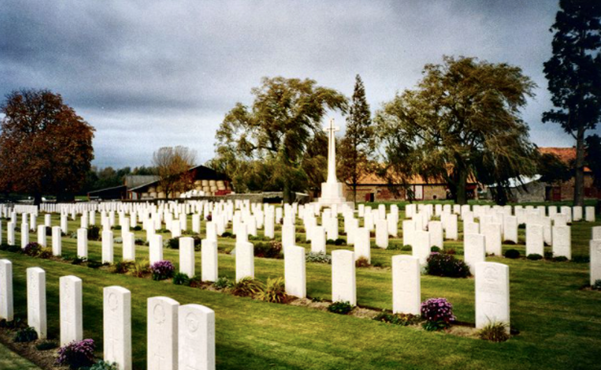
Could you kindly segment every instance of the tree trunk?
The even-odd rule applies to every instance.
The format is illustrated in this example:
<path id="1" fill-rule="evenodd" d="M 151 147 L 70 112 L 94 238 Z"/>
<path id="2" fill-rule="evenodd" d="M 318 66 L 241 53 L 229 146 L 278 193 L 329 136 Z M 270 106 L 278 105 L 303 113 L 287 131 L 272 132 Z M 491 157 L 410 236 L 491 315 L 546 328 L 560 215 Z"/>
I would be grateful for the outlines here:
<path id="1" fill-rule="evenodd" d="M 460 169 L 458 175 L 458 180 L 456 185 L 455 183 L 456 191 L 456 203 L 460 205 L 463 205 L 467 203 L 466 194 L 466 189 L 467 179 L 468 175 L 466 170 L 464 169 Z"/>
<path id="2" fill-rule="evenodd" d="M 294 200 L 294 198 L 292 194 L 290 183 L 287 181 L 285 181 L 283 191 L 283 203 L 286 204 L 292 204 Z"/>
<path id="3" fill-rule="evenodd" d="M 576 152 L 575 171 L 574 194 L 574 206 L 584 206 L 584 130 L 583 128 L 579 128 L 577 132 L 577 141 Z"/>
<path id="4" fill-rule="evenodd" d="M 354 206 L 358 205 L 357 204 L 356 193 L 357 195 L 357 184 L 355 181 L 352 185 L 353 189 L 353 198 Z"/>
<path id="5" fill-rule="evenodd" d="M 41 204 L 42 200 L 42 194 L 40 193 L 35 193 L 34 196 L 34 205 L 39 206 Z"/>

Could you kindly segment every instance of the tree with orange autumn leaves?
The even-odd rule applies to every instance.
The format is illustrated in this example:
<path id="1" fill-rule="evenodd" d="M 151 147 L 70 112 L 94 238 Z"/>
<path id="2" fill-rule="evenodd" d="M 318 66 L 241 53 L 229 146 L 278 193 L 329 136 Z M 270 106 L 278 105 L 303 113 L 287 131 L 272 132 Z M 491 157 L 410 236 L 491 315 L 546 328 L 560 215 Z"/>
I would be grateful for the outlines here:
<path id="1" fill-rule="evenodd" d="M 95 130 L 70 107 L 65 104 L 61 96 L 48 90 L 20 90 L 8 94 L 4 103 L 0 108 L 4 116 L 1 123 L 0 146 L 0 188 L 4 193 L 15 192 L 32 194 L 35 204 L 39 204 L 43 195 L 55 195 L 59 198 L 72 194 L 80 189 L 90 168 L 90 163 L 94 157 L 92 143 Z"/>

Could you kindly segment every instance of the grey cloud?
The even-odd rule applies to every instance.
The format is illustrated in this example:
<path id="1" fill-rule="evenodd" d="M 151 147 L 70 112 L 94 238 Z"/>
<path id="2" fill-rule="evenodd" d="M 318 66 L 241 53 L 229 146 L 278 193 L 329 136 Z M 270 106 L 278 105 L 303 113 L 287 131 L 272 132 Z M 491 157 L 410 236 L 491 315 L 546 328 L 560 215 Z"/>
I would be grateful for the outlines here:
<path id="1" fill-rule="evenodd" d="M 308 77 L 351 96 L 356 72 L 364 79 L 371 108 L 375 110 L 398 91 L 416 86 L 425 63 L 439 63 L 443 54 L 474 56 L 494 62 L 505 62 L 520 66 L 539 86 L 536 97 L 524 111 L 524 119 L 531 124 L 532 139 L 539 145 L 572 145 L 571 139 L 557 126 L 541 124 L 541 113 L 551 107 L 541 64 L 550 57 L 552 35 L 548 32 L 558 7 L 555 1 L 330 1 L 326 2 L 246 1 L 203 2 L 197 1 L 70 1 L 52 2 L 0 0 L 0 96 L 21 87 L 49 88 L 57 92 L 97 129 L 95 142 L 96 164 L 120 166 L 149 164 L 153 151 L 164 145 L 187 145 L 197 150 L 200 163 L 210 159 L 213 153 L 214 134 L 225 113 L 238 101 L 252 103 L 251 88 L 258 85 L 262 76 Z"/>

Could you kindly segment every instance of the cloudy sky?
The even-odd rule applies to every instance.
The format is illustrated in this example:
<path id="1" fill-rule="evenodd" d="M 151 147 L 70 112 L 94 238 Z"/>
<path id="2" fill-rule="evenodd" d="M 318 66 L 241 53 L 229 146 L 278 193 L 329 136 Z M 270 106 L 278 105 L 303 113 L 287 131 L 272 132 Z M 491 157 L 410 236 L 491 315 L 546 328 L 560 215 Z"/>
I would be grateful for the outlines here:
<path id="1" fill-rule="evenodd" d="M 101 167 L 150 165 L 153 151 L 162 146 L 185 145 L 198 151 L 197 162 L 202 163 L 213 157 L 215 132 L 226 112 L 238 102 L 252 103 L 251 87 L 258 86 L 262 76 L 312 78 L 321 85 L 337 89 L 348 96 L 352 94 L 355 75 L 359 73 L 364 80 L 368 100 L 373 112 L 398 92 L 416 85 L 425 63 L 440 63 L 443 55 L 472 56 L 492 62 L 504 62 L 521 67 L 539 86 L 523 112 L 523 118 L 530 124 L 532 141 L 541 146 L 572 146 L 573 142 L 556 124 L 541 124 L 541 113 L 552 106 L 541 64 L 551 56 L 551 26 L 558 8 L 558 0 L 537 0 L 341 1 L 58 1 L 0 0 L 0 96 L 21 88 L 47 88 L 62 95 L 67 103 L 96 128 L 94 164 Z"/>

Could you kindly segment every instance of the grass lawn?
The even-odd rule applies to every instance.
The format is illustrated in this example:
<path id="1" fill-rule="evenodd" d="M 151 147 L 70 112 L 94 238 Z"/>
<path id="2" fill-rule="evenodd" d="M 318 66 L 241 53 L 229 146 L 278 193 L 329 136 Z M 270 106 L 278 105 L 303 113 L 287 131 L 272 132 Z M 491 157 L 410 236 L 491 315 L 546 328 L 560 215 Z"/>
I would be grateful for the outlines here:
<path id="1" fill-rule="evenodd" d="M 589 281 L 589 263 L 518 260 L 487 257 L 488 261 L 502 262 L 510 266 L 512 328 L 520 332 L 507 342 L 497 343 L 397 326 L 300 307 L 272 304 L 215 292 L 109 273 L 63 262 L 39 259 L 0 250 L 0 257 L 13 261 L 15 302 L 15 312 L 22 317 L 26 316 L 25 268 L 38 265 L 47 271 L 48 331 L 50 336 L 58 336 L 58 278 L 72 273 L 84 280 L 84 336 L 94 339 L 102 349 L 102 286 L 119 285 L 132 291 L 132 315 L 134 368 L 144 369 L 146 362 L 146 298 L 154 296 L 169 296 L 182 304 L 196 303 L 208 306 L 216 312 L 217 367 L 221 369 L 293 369 L 300 368 L 341 369 L 473 369 L 502 368 L 535 369 L 600 369 L 601 344 L 600 339 L 600 292 L 579 289 Z M 390 310 L 392 304 L 390 256 L 410 251 L 372 249 L 373 263 L 379 263 L 384 267 L 357 269 L 358 305 Z M 422 300 L 433 297 L 445 297 L 454 305 L 454 312 L 460 321 L 474 323 L 474 280 L 422 276 Z M 307 263 L 307 296 L 330 299 L 331 265 Z M 588 256 L 588 244 L 592 225 L 600 225 L 599 218 L 596 223 L 577 222 L 572 226 L 573 255 Z M 255 258 L 256 277 L 264 281 L 269 277 L 283 276 L 283 260 Z M 219 254 L 219 275 L 234 278 L 234 256 Z M 76 239 L 63 238 L 63 255 L 75 257 Z M 100 260 L 100 241 L 89 243 L 89 259 Z M 177 265 L 178 250 L 164 249 L 164 257 Z M 234 239 L 219 238 L 219 250 L 231 250 Z M 460 257 L 462 253 L 462 242 L 445 242 L 445 247 L 455 249 Z M 148 247 L 137 246 L 137 259 L 148 257 Z M 517 248 L 524 256 L 524 245 L 504 245 L 504 249 Z M 115 244 L 115 259 L 121 256 L 121 245 Z M 197 272 L 200 272 L 200 252 L 196 252 Z M 70 231 L 75 231 L 78 223 L 70 222 Z M 327 249 L 349 249 L 329 245 Z M 524 241 L 524 230 L 520 230 L 520 238 Z M 390 242 L 401 244 L 400 237 Z M 52 224 L 59 224 L 55 214 Z M 37 240 L 33 232 L 29 240 Z M 144 239 L 145 232 L 137 232 Z"/>
<path id="2" fill-rule="evenodd" d="M 35 370 L 40 368 L 28 360 L 21 357 L 7 348 L 0 342 L 0 369 L 5 370 Z"/>

